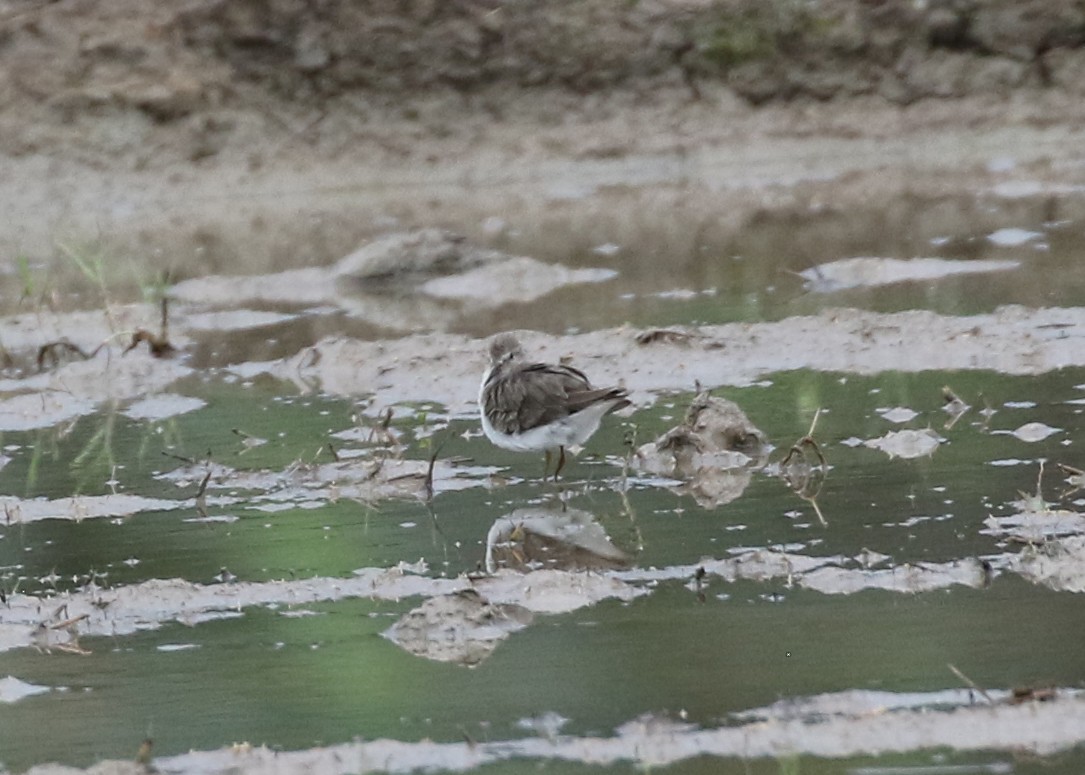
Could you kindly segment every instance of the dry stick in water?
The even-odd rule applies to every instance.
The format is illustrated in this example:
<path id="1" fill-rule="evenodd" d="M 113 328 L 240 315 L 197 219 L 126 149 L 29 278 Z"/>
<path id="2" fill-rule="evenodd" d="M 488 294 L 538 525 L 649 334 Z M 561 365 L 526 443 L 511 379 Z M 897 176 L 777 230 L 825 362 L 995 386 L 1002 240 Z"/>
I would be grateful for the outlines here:
<path id="1" fill-rule="evenodd" d="M 195 504 L 197 512 L 201 518 L 206 520 L 209 517 L 206 509 L 206 492 L 209 481 L 212 475 L 212 470 L 210 465 L 200 485 L 195 500 Z"/>
<path id="2" fill-rule="evenodd" d="M 174 346 L 168 341 L 168 297 L 163 295 L 161 303 L 160 335 L 155 335 L 143 329 L 138 329 L 133 333 L 131 342 L 121 354 L 125 354 L 137 347 L 140 342 L 147 342 L 152 356 L 161 358 L 171 355 L 175 350 Z"/>
<path id="3" fill-rule="evenodd" d="M 811 477 L 810 472 L 806 472 L 801 485 L 794 484 L 783 470 L 795 455 L 802 457 L 805 464 L 805 448 L 809 447 L 813 449 L 819 461 L 819 466 L 823 472 L 827 467 L 827 461 L 813 436 L 821 411 L 818 407 L 811 424 L 808 433 L 794 444 L 780 464 L 781 475 L 789 485 L 801 499 L 810 503 L 822 527 L 828 525 L 815 499 L 820 489 L 820 484 L 812 495 L 807 495 L 803 492 Z M 821 484 L 825 481 L 823 477 Z"/>
<path id="4" fill-rule="evenodd" d="M 46 355 L 52 355 L 53 366 L 60 362 L 56 352 L 62 350 L 78 355 L 82 360 L 88 360 L 94 357 L 105 345 L 108 339 L 100 344 L 88 353 L 77 345 L 65 339 L 44 343 L 38 350 L 37 365 L 39 372 L 44 370 Z"/>
<path id="5" fill-rule="evenodd" d="M 816 424 L 820 416 L 821 409 L 819 408 L 815 413 L 808 433 L 800 439 L 793 445 L 780 465 L 783 466 L 787 464 L 795 454 L 802 455 L 804 452 L 804 447 L 808 446 L 812 448 L 817 456 L 821 467 L 827 467 L 827 461 L 820 448 L 813 436 Z"/>
<path id="6" fill-rule="evenodd" d="M 957 667 L 952 664 L 947 664 L 948 668 L 962 681 L 971 689 L 977 692 L 985 698 L 990 704 L 994 704 L 994 701 L 987 692 L 980 687 L 973 681 L 961 672 Z"/>
<path id="7" fill-rule="evenodd" d="M 957 422 L 971 408 L 947 385 L 942 388 L 943 404 L 943 410 L 949 414 L 950 418 L 944 426 L 947 430 L 952 428 Z"/>
<path id="8" fill-rule="evenodd" d="M 433 482 L 435 463 L 439 453 L 444 444 L 446 439 L 442 439 L 440 443 L 436 445 L 434 451 L 430 457 L 424 484 L 425 502 L 430 503 L 434 497 L 434 486 Z"/>
<path id="9" fill-rule="evenodd" d="M 1060 500 L 1085 488 L 1085 470 L 1080 469 L 1061 463 L 1056 463 L 1062 472 L 1068 475 L 1065 481 L 1070 487 L 1064 491 L 1060 496 Z"/>

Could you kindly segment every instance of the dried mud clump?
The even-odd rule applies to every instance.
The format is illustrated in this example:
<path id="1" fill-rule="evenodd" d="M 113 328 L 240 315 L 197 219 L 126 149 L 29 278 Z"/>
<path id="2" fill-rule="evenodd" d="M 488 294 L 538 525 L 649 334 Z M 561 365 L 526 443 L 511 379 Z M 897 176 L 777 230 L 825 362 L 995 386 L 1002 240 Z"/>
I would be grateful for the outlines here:
<path id="1" fill-rule="evenodd" d="M 464 237 L 442 229 L 431 228 L 387 235 L 366 244 L 341 260 L 334 270 L 338 276 L 361 283 L 373 284 L 390 282 L 396 280 L 401 283 L 420 278 L 425 279 L 447 273 L 461 271 L 508 258 L 499 252 L 477 248 L 466 242 Z"/>
<path id="2" fill-rule="evenodd" d="M 655 440 L 639 447 L 635 453 L 634 463 L 639 469 L 680 479 L 690 479 L 706 468 L 740 468 L 768 453 L 766 437 L 748 418 L 739 406 L 733 402 L 701 392 L 693 399 L 683 422 L 665 433 Z"/>
<path id="3" fill-rule="evenodd" d="M 655 440 L 639 447 L 635 452 L 631 461 L 634 468 L 642 472 L 680 480 L 684 483 L 679 489 L 692 495 L 701 506 L 708 508 L 731 502 L 740 496 L 749 484 L 754 468 L 763 465 L 770 448 L 763 432 L 753 425 L 739 406 L 733 402 L 701 392 L 692 401 L 684 421 Z"/>

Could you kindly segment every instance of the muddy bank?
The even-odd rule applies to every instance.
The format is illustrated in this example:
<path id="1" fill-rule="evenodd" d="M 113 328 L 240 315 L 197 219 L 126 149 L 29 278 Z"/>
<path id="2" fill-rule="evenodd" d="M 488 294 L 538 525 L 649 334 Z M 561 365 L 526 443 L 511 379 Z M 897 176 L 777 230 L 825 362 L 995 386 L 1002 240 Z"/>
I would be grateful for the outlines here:
<path id="1" fill-rule="evenodd" d="M 913 3 L 902 0 L 873 4 L 849 0 L 822 0 L 818 3 L 697 1 L 620 3 L 556 0 L 524 6 L 493 1 L 460 5 L 327 2 L 317 10 L 302 0 L 222 4 L 208 0 L 151 9 L 135 0 L 53 3 L 6 10 L 1 17 L 4 102 L 0 151 L 14 157 L 62 150 L 95 162 L 126 160 L 149 167 L 182 160 L 202 162 L 225 152 L 240 152 L 258 165 L 270 146 L 246 146 L 253 136 L 298 141 L 337 154 L 360 139 L 399 154 L 421 139 L 458 131 L 451 126 L 472 114 L 493 123 L 524 113 L 534 125 L 560 125 L 569 115 L 655 101 L 661 91 L 687 102 L 730 100 L 746 105 L 799 99 L 821 101 L 869 96 L 900 106 L 926 100 L 1050 91 L 1066 102 L 1081 94 L 1085 64 L 1085 12 L 1072 0 Z M 382 122 L 407 118 L 403 134 L 381 132 Z"/>
<path id="2" fill-rule="evenodd" d="M 1085 351 L 1078 345 L 1085 332 L 1085 308 L 1037 309 L 1006 307 L 990 315 L 951 317 L 923 311 L 883 314 L 851 309 L 829 310 L 818 316 L 790 318 L 779 322 L 674 328 L 683 336 L 638 344 L 642 331 L 618 328 L 558 338 L 525 332 L 521 339 L 532 358 L 551 363 L 567 357 L 602 382 L 621 382 L 640 403 L 650 403 L 659 392 L 689 392 L 700 386 L 746 385 L 775 372 L 802 369 L 864 374 L 892 371 L 983 369 L 1012 374 L 1037 374 L 1065 367 L 1085 365 Z M 337 395 L 372 394 L 375 407 L 402 401 L 439 401 L 456 414 L 471 413 L 484 363 L 483 345 L 476 339 L 434 333 L 378 343 L 331 337 L 284 361 L 246 366 L 240 372 L 247 376 L 262 371 Z"/>
<path id="3" fill-rule="evenodd" d="M 996 189 L 1043 194 L 1080 188 L 1085 58 L 1080 5 L 1069 1 L 1021 4 L 1000 0 L 971 4 L 825 0 L 817 4 L 705 2 L 478 4 L 450 7 L 426 2 L 397 5 L 330 3 L 311 13 L 304 2 L 266 4 L 193 2 L 180 9 L 121 2 L 48 3 L 0 12 L 0 157 L 1 247 L 41 264 L 58 260 L 57 242 L 100 244 L 119 267 L 109 279 L 135 297 L 133 274 L 170 268 L 177 280 L 217 272 L 263 272 L 330 263 L 391 226 L 448 225 L 482 237 L 487 218 L 539 222 L 555 207 L 574 210 L 586 227 L 613 218 L 613 206 L 587 196 L 600 191 L 652 186 L 635 194 L 640 217 L 678 207 L 734 229 L 766 209 L 877 206 L 900 194 L 936 196 Z"/>
<path id="4" fill-rule="evenodd" d="M 463 773 L 487 764 L 518 759 L 583 762 L 599 765 L 633 763 L 642 766 L 663 766 L 705 755 L 739 760 L 790 757 L 801 755 L 840 758 L 937 748 L 953 751 L 993 751 L 1050 755 L 1078 745 L 1085 722 L 1085 700 L 1071 689 L 1054 701 L 1005 704 L 1009 692 L 988 692 L 1001 704 L 974 704 L 969 691 L 946 691 L 920 695 L 855 692 L 809 698 L 810 717 L 794 717 L 803 700 L 777 708 L 750 710 L 756 721 L 738 725 L 703 728 L 674 719 L 652 715 L 630 720 L 609 737 L 572 737 L 540 731 L 540 736 L 501 741 L 448 743 L 376 740 L 285 752 L 245 743 L 215 751 L 199 751 L 153 760 L 161 772 L 242 773 L 319 773 L 413 772 L 424 768 Z M 144 772 L 143 766 L 110 761 L 84 771 L 45 765 L 30 769 L 27 775 L 58 775 L 77 772 L 99 775 Z"/>
<path id="5" fill-rule="evenodd" d="M 624 327 L 558 337 L 526 331 L 521 338 L 532 358 L 548 362 L 569 359 L 601 382 L 622 383 L 640 405 L 649 405 L 661 393 L 750 384 L 773 373 L 801 369 L 868 375 L 886 371 L 987 370 L 1016 375 L 1032 375 L 1085 364 L 1085 308 L 1033 309 L 1008 305 L 989 315 L 948 316 L 922 311 L 885 314 L 853 309 L 831 309 L 820 314 L 770 322 L 670 328 L 661 334 Z M 295 383 L 302 391 L 317 391 L 334 396 L 371 398 L 367 411 L 375 415 L 388 406 L 409 402 L 438 402 L 454 416 L 474 415 L 479 380 L 485 366 L 485 343 L 477 338 L 454 334 L 417 334 L 375 342 L 334 335 L 303 347 L 295 355 L 272 361 L 248 361 L 222 364 L 223 370 L 249 380 L 263 374 Z M 123 356 L 109 348 L 87 360 L 76 360 L 34 374 L 32 359 L 41 343 L 26 339 L 27 352 L 12 351 L 31 373 L 2 381 L 6 397 L 0 400 L 0 427 L 11 430 L 50 426 L 86 413 L 105 401 L 131 401 L 170 388 L 192 371 L 176 359 L 159 359 L 139 350 Z M 90 349 L 97 333 L 70 326 L 58 315 L 53 330 Z M 177 312 L 172 326 L 184 342 L 198 333 L 187 329 L 186 312 Z M 75 327 L 82 316 L 70 318 Z"/>
<path id="6" fill-rule="evenodd" d="M 703 560 L 697 565 L 587 573 L 553 569 L 446 578 L 430 577 L 424 563 L 357 569 L 349 578 L 318 578 L 260 583 L 229 581 L 207 586 L 171 578 L 109 589 L 94 585 L 48 598 L 12 593 L 0 613 L 0 650 L 32 646 L 45 654 L 89 654 L 106 640 L 80 641 L 80 636 L 120 638 L 175 622 L 195 626 L 216 620 L 246 617 L 252 607 L 265 607 L 283 617 L 319 616 L 313 604 L 356 597 L 386 600 L 423 598 L 425 602 L 402 616 L 384 636 L 419 657 L 476 665 L 506 638 L 547 614 L 566 613 L 611 598 L 626 601 L 664 591 L 660 582 L 689 580 L 690 596 L 743 580 L 779 580 L 834 596 L 878 589 L 909 595 L 956 586 L 986 587 L 993 573 L 1008 572 L 1056 589 L 1080 589 L 1080 535 L 1015 554 L 990 557 L 988 562 L 922 563 L 873 568 L 889 559 L 865 551 L 862 556 L 808 556 L 769 549 L 748 549 L 727 559 Z M 645 714 L 618 726 L 608 735 L 568 736 L 561 731 L 566 721 L 553 714 L 516 723 L 539 734 L 505 740 L 459 743 L 378 739 L 289 751 L 240 742 L 227 748 L 154 758 L 153 765 L 161 772 L 260 772 L 273 765 L 282 772 L 463 771 L 510 758 L 583 762 L 663 765 L 705 755 L 750 759 L 805 755 L 839 758 L 943 748 L 954 751 L 1021 752 L 1047 756 L 1081 744 L 1083 706 L 1078 689 L 1051 686 L 983 689 L 949 666 L 946 673 L 954 672 L 969 687 L 917 693 L 856 690 L 786 698 L 770 705 L 731 712 L 714 724 L 689 724 L 682 714 Z M 68 689 L 33 684 L 10 677 L 0 682 L 0 701 L 14 703 L 35 695 Z M 144 772 L 144 767 L 104 761 L 85 772 Z M 28 771 L 39 775 L 83 771 L 42 764 Z M 199 643 L 167 643 L 160 650 L 200 648 Z"/>
<path id="7" fill-rule="evenodd" d="M 924 228 L 934 213 L 901 212 L 901 201 L 983 195 L 1003 201 L 1081 191 L 1080 160 L 1085 141 L 1082 117 L 1066 112 L 1076 104 L 1031 97 L 1002 101 L 978 99 L 898 108 L 863 98 L 840 105 L 774 106 L 753 110 L 716 105 L 627 106 L 613 111 L 578 113 L 553 126 L 520 117 L 497 124 L 466 115 L 442 135 L 420 134 L 400 155 L 360 142 L 335 155 L 292 141 L 277 144 L 258 132 L 240 144 L 267 157 L 255 167 L 229 152 L 213 163 L 178 163 L 165 170 L 130 165 L 123 153 L 104 164 L 60 158 L 58 148 L 16 158 L 0 158 L 3 244 L 12 255 L 27 255 L 36 267 L 63 268 L 67 262 L 57 244 L 93 247 L 105 255 L 110 287 L 138 299 L 138 281 L 168 268 L 177 281 L 213 273 L 259 273 L 331 264 L 374 237 L 405 227 L 446 226 L 487 243 L 495 239 L 486 222 L 533 230 L 561 217 L 562 232 L 540 234 L 538 242 L 555 241 L 554 250 L 599 234 L 623 233 L 650 245 L 675 232 L 674 212 L 694 228 L 737 234 L 768 212 L 871 212 L 871 218 L 918 219 L 904 228 Z M 411 136 L 411 126 L 398 119 L 382 123 L 381 134 Z M 0 280 L 13 295 L 21 293 L 14 271 Z"/>

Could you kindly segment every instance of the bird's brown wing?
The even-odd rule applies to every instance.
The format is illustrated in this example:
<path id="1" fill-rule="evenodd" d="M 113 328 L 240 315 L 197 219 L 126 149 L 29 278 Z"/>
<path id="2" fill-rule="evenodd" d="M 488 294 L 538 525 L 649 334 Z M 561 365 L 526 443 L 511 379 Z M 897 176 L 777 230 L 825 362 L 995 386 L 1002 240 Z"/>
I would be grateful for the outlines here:
<path id="1" fill-rule="evenodd" d="M 569 416 L 601 400 L 624 397 L 624 392 L 610 388 L 594 389 L 583 373 L 573 367 L 544 364 L 532 364 L 517 367 L 492 379 L 485 388 L 488 405 L 487 418 L 496 429 L 506 433 L 522 432 Z"/>

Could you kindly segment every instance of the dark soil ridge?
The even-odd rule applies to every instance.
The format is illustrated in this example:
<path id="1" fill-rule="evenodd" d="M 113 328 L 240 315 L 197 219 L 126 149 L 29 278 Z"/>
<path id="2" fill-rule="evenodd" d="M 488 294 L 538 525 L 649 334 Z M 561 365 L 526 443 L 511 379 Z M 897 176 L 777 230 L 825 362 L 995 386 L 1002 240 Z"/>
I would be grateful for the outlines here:
<path id="1" fill-rule="evenodd" d="M 575 0 L 517 3 L 500 0 L 385 2 L 245 0 L 236 3 L 204 2 L 177 14 L 172 25 L 186 46 L 227 63 L 235 75 L 295 98 L 336 96 L 357 89 L 390 93 L 446 87 L 470 92 L 497 82 L 523 87 L 558 86 L 582 94 L 679 74 L 696 98 L 701 80 L 719 80 L 751 103 L 806 96 L 818 99 L 874 93 L 900 104 L 927 97 L 956 97 L 1022 87 L 1064 86 L 1081 90 L 1080 50 L 1085 42 L 1085 3 L 1075 0 L 934 0 L 930 2 L 850 0 L 692 0 L 687 2 Z"/>
<path id="2" fill-rule="evenodd" d="M 531 106 L 532 94 L 559 92 L 584 109 L 583 98 L 623 91 L 637 101 L 669 91 L 694 101 L 723 90 L 751 103 L 875 95 L 899 106 L 927 98 L 996 97 L 1023 90 L 1085 95 L 1085 0 L 818 0 L 640 0 L 440 1 L 436 0 L 194 0 L 185 4 L 147 4 L 140 0 L 70 0 L 35 2 L 0 1 L 0 152 L 12 156 L 51 151 L 66 144 L 119 154 L 132 150 L 132 124 L 179 126 L 191 137 L 182 154 L 193 160 L 216 154 L 225 136 L 261 125 L 293 136 L 339 130 L 322 126 L 330 115 L 347 115 L 355 124 L 391 114 L 408 119 L 426 99 L 454 97 L 460 113 L 489 113 L 496 120 Z M 551 115 L 560 122 L 564 104 Z"/>

